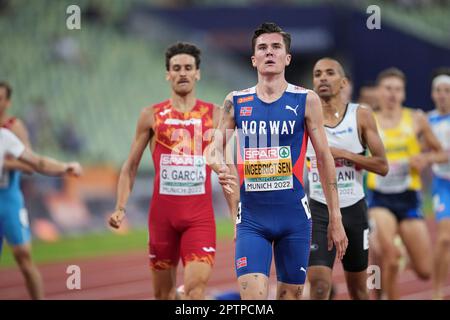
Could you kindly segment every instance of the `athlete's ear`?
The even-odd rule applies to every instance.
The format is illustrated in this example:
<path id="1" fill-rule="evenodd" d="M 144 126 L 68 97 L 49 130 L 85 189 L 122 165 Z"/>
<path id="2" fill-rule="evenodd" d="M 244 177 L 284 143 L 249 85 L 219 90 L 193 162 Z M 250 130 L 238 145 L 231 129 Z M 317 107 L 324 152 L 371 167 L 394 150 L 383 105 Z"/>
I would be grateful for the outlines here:
<path id="1" fill-rule="evenodd" d="M 255 69 L 256 67 L 256 59 L 254 55 L 252 55 L 251 58 L 252 65 Z"/>
<path id="2" fill-rule="evenodd" d="M 201 74 L 200 69 L 197 69 L 195 77 L 195 78 L 198 82 L 201 78 Z"/>
<path id="3" fill-rule="evenodd" d="M 166 71 L 166 78 L 165 76 L 167 82 L 168 81 L 170 80 L 170 76 L 169 71 Z"/>
<path id="4" fill-rule="evenodd" d="M 349 82 L 347 78 L 345 77 L 344 76 L 341 80 L 341 83 L 340 88 L 342 89 L 346 87 L 348 84 L 349 86 Z"/>
<path id="5" fill-rule="evenodd" d="M 289 66 L 292 59 L 292 55 L 291 54 L 287 54 L 286 57 L 286 66 Z"/>

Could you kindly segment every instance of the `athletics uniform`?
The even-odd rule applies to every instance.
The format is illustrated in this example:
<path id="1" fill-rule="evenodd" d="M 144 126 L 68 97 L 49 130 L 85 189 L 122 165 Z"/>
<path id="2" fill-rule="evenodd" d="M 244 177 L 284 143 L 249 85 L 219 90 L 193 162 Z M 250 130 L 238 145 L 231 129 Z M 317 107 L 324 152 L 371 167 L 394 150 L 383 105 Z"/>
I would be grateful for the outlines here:
<path id="1" fill-rule="evenodd" d="M 250 273 L 262 273 L 269 276 L 273 248 L 278 281 L 291 284 L 304 284 L 308 263 L 311 232 L 311 219 L 303 184 L 303 171 L 307 140 L 307 134 L 305 128 L 305 107 L 308 90 L 289 84 L 283 95 L 274 103 L 265 103 L 258 98 L 255 87 L 241 91 L 233 91 L 234 117 L 238 133 L 238 168 L 240 179 L 240 201 L 237 219 L 235 267 L 238 277 Z"/>
<path id="2" fill-rule="evenodd" d="M 434 164 L 432 168 L 433 172 L 433 205 L 437 221 L 440 221 L 445 218 L 450 218 L 450 161 L 443 164 Z M 433 131 L 438 138 L 444 149 L 450 156 L 450 114 L 445 115 L 441 115 L 436 111 L 434 111 L 429 114 L 429 120 L 432 127 Z"/>
<path id="3" fill-rule="evenodd" d="M 373 190 L 369 203 L 369 207 L 381 207 L 386 208 L 394 214 L 398 222 L 407 219 L 422 219 L 420 191 L 422 187 L 420 173 L 416 170 L 411 168 L 409 163 L 411 157 L 420 154 L 420 145 L 413 127 L 413 110 L 404 107 L 400 122 L 395 128 L 383 129 L 378 125 L 379 132 L 384 145 L 389 166 L 389 172 L 385 177 L 369 172 L 367 180 L 367 184 L 369 189 Z"/>
<path id="4" fill-rule="evenodd" d="M 339 199 L 343 224 L 348 240 L 348 247 L 342 261 L 345 271 L 352 272 L 359 272 L 365 270 L 368 265 L 368 236 L 369 232 L 367 210 L 363 185 L 363 170 L 350 161 L 342 159 L 335 159 Z M 312 239 L 309 266 L 316 266 L 320 265 L 332 268 L 335 260 L 336 250 L 328 251 L 327 229 L 329 222 L 329 214 L 318 171 L 315 151 L 311 144 L 308 144 L 307 155 L 307 162 L 309 186 L 310 205 L 313 223 Z M 358 129 L 357 116 L 358 104 L 348 103 L 342 121 L 334 127 L 325 126 L 326 133 L 329 146 L 350 151 L 357 154 L 365 155 L 366 148 L 361 143 Z"/>
<path id="5" fill-rule="evenodd" d="M 29 241 L 30 237 L 26 215 L 21 214 L 22 202 L 19 201 L 17 192 L 14 192 L 15 185 L 18 182 L 14 173 L 3 170 L 4 156 L 10 155 L 16 158 L 20 157 L 24 151 L 25 147 L 15 135 L 8 130 L 0 127 L 0 213 L 0 254 L 4 235 L 10 245 L 17 245 Z"/>
<path id="6" fill-rule="evenodd" d="M 178 111 L 171 106 L 170 101 L 166 101 L 153 106 L 154 112 L 154 124 L 155 144 L 152 154 L 155 171 L 154 189 L 149 214 L 149 235 L 150 266 L 155 269 L 163 270 L 177 265 L 180 255 L 184 266 L 189 261 L 203 261 L 212 265 L 214 260 L 216 241 L 216 236 L 210 177 L 211 169 L 207 166 L 203 153 L 204 149 L 210 142 L 212 134 L 208 130 L 213 128 L 213 104 L 197 100 L 196 104 L 190 112 L 183 113 Z"/>

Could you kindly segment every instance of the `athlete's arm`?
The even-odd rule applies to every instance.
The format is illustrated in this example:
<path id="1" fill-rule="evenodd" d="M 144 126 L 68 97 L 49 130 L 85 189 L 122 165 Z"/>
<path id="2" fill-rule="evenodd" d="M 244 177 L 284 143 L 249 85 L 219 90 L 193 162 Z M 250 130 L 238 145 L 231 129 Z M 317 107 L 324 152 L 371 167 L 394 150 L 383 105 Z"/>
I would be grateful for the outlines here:
<path id="1" fill-rule="evenodd" d="M 77 162 L 69 162 L 67 163 L 59 161 L 49 157 L 42 156 L 33 152 L 33 151 L 26 147 L 23 152 L 19 159 L 23 161 L 27 164 L 31 166 L 34 170 L 42 174 L 52 176 L 59 176 L 65 174 L 75 176 L 80 176 L 82 172 L 82 166 Z"/>
<path id="2" fill-rule="evenodd" d="M 147 107 L 142 110 L 138 121 L 134 139 L 127 159 L 121 169 L 118 182 L 117 193 L 117 197 L 115 211 L 111 216 L 109 220 L 110 227 L 119 228 L 125 215 L 125 208 L 130 194 L 132 190 L 137 172 L 143 152 L 149 143 L 151 138 L 153 135 L 153 107 Z"/>
<path id="3" fill-rule="evenodd" d="M 411 167 L 416 169 L 416 170 L 420 171 L 434 163 L 444 163 L 449 161 L 448 155 L 444 150 L 438 139 L 434 134 L 426 116 L 422 111 L 417 111 L 414 113 L 415 123 L 417 127 L 419 136 L 421 137 L 426 151 L 421 153 L 418 155 L 411 157 L 410 162 Z"/>
<path id="4" fill-rule="evenodd" d="M 237 213 L 239 200 L 239 189 L 237 185 L 230 185 L 233 191 L 232 193 L 228 192 L 226 188 L 222 185 L 224 196 L 227 202 L 229 208 L 229 212 L 232 222 L 236 220 Z M 225 162 L 229 169 L 230 174 L 237 177 L 238 175 L 237 169 L 234 163 L 234 156 L 233 152 L 234 142 L 234 134 L 226 144 L 225 151 Z M 215 105 L 213 117 L 213 121 L 214 129 L 218 128 L 221 116 L 221 107 Z M 214 147 L 214 143 L 212 143 L 208 146 Z"/>
<path id="5" fill-rule="evenodd" d="M 361 135 L 362 143 L 367 146 L 370 152 L 369 156 L 362 155 L 351 152 L 347 150 L 330 147 L 330 149 L 334 158 L 342 158 L 350 161 L 362 168 L 369 171 L 383 176 L 387 175 L 389 169 L 384 147 L 383 143 L 379 135 L 375 120 L 373 116 L 372 111 L 364 107 L 360 107 L 357 111 L 357 119 L 358 125 Z"/>
<path id="6" fill-rule="evenodd" d="M 219 182 L 225 189 L 229 193 L 234 193 L 232 186 L 237 186 L 236 181 L 235 183 L 236 176 L 230 174 L 230 168 L 228 167 L 224 157 L 226 146 L 232 135 L 231 133 L 235 128 L 234 110 L 233 99 L 233 94 L 229 93 L 225 99 L 224 103 L 220 110 L 218 127 L 214 132 L 211 150 L 206 154 L 207 164 L 219 175 Z"/>
<path id="7" fill-rule="evenodd" d="M 339 259 L 343 259 L 348 243 L 348 241 L 342 223 L 342 218 L 340 210 L 338 197 L 336 175 L 334 160 L 329 148 L 323 124 L 322 108 L 320 100 L 316 93 L 309 91 L 307 96 L 306 103 L 305 118 L 307 130 L 315 151 L 317 159 L 317 165 L 321 182 L 329 212 L 328 239 L 328 250 L 332 250 L 333 242 L 336 247 L 336 254 Z"/>
<path id="8" fill-rule="evenodd" d="M 9 130 L 14 133 L 25 146 L 31 149 L 31 144 L 30 144 L 28 132 L 23 122 L 18 119 L 17 118 L 12 126 Z M 18 170 L 28 174 L 33 174 L 34 170 L 31 166 L 13 157 L 5 157 L 4 168 L 11 170 Z"/>

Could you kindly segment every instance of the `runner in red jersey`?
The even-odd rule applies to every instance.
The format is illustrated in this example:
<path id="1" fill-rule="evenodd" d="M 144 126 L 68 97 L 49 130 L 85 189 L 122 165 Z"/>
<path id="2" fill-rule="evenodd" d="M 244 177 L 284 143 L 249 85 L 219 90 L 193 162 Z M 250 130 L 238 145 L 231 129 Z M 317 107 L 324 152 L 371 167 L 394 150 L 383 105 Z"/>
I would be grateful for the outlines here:
<path id="1" fill-rule="evenodd" d="M 219 109 L 212 104 L 197 99 L 195 95 L 195 84 L 200 78 L 200 50 L 191 44 L 177 43 L 166 50 L 166 79 L 170 82 L 172 91 L 171 98 L 165 101 L 143 109 L 138 122 L 135 136 L 128 159 L 123 166 L 119 177 L 116 210 L 112 215 L 109 222 L 112 227 L 118 228 L 125 215 L 125 206 L 132 188 L 139 163 L 144 149 L 150 144 L 155 171 L 154 190 L 150 208 L 149 221 L 149 252 L 150 264 L 153 276 L 154 294 L 157 299 L 175 299 L 176 269 L 180 257 L 185 267 L 184 282 L 185 293 L 184 297 L 188 299 L 203 299 L 205 295 L 205 288 L 210 276 L 214 259 L 216 243 L 216 235 L 210 176 L 212 171 L 207 165 L 203 154 L 211 139 L 213 129 L 218 121 Z M 237 201 L 232 199 L 232 192 L 229 188 L 226 197 L 232 212 L 237 211 Z"/>

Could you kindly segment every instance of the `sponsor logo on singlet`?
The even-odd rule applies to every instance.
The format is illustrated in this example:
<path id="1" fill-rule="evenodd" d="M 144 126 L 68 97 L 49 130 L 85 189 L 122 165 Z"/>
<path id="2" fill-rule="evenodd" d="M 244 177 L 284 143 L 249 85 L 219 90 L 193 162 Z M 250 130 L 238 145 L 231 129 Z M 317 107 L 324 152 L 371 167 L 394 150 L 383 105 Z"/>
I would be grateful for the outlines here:
<path id="1" fill-rule="evenodd" d="M 293 189 L 293 184 L 292 163 L 290 146 L 277 146 L 279 147 L 259 148 L 244 148 L 244 169 L 245 191 L 268 191 L 289 189 Z"/>

